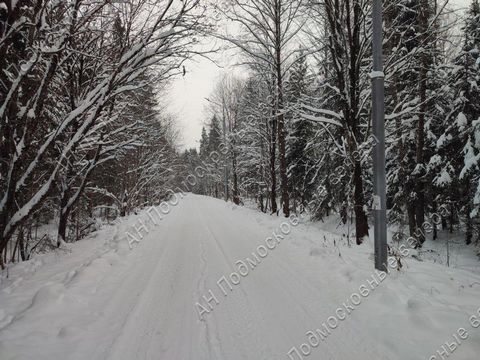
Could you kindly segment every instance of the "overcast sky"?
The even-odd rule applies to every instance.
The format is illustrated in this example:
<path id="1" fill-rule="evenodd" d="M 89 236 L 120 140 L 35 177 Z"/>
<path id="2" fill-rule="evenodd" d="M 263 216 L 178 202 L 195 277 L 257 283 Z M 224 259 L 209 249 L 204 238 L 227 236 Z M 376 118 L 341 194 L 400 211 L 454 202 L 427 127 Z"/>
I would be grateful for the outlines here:
<path id="1" fill-rule="evenodd" d="M 204 99 L 210 95 L 215 85 L 217 79 L 224 73 L 242 71 L 239 68 L 234 66 L 237 60 L 234 54 L 230 51 L 226 53 L 220 53 L 213 56 L 218 66 L 208 59 L 202 58 L 198 58 L 195 63 L 189 61 L 186 65 L 187 72 L 185 76 L 177 78 L 171 85 L 169 110 L 177 116 L 182 137 L 182 148 L 198 147 L 198 141 L 200 137 L 202 127 L 208 119 L 205 109 L 209 103 Z M 461 7 L 467 6 L 471 0 L 451 0 L 451 3 Z"/>
<path id="2" fill-rule="evenodd" d="M 234 52 L 230 51 L 211 55 L 215 62 L 205 58 L 197 58 L 195 62 L 188 62 L 185 64 L 186 70 L 186 75 L 175 80 L 171 87 L 170 96 L 171 104 L 169 108 L 178 118 L 180 130 L 183 138 L 182 144 L 182 148 L 198 147 L 202 127 L 208 119 L 208 115 L 206 109 L 208 103 L 205 98 L 209 97 L 217 81 L 223 73 L 235 71 L 239 71 L 235 64 L 237 62 Z M 234 66 L 237 70 L 233 70 Z"/>

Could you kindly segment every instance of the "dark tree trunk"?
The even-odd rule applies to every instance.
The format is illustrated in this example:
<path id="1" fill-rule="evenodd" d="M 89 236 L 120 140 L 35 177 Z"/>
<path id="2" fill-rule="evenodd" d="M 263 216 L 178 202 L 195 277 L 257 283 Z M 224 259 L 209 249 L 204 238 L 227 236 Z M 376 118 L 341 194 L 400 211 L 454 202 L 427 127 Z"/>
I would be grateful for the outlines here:
<path id="1" fill-rule="evenodd" d="M 454 208 L 453 204 L 450 204 L 449 224 L 449 232 L 452 233 L 453 233 L 453 228 L 455 220 Z"/>
<path id="2" fill-rule="evenodd" d="M 258 197 L 260 210 L 264 213 L 265 211 L 263 201 L 263 195 L 261 192 Z"/>
<path id="3" fill-rule="evenodd" d="M 28 236 L 27 239 L 27 243 L 26 243 L 25 244 L 24 237 L 21 237 L 19 240 L 19 251 L 21 260 L 24 261 L 28 260 L 28 258 L 26 252 L 26 245 L 31 236 L 31 232 L 30 227 Z"/>
<path id="4" fill-rule="evenodd" d="M 425 198 L 423 193 L 424 189 L 423 190 L 423 185 L 420 185 L 421 181 L 418 181 L 417 191 L 422 191 L 418 193 L 417 194 L 417 202 L 415 210 L 415 214 L 416 222 L 417 229 L 422 229 L 425 221 Z M 426 241 L 425 236 L 423 231 L 419 232 L 418 233 L 418 239 L 420 246 Z"/>
<path id="5" fill-rule="evenodd" d="M 424 184 L 424 160 L 425 120 L 427 109 L 427 78 L 429 66 L 429 57 L 427 53 L 428 31 L 429 9 L 429 0 L 422 0 L 419 9 L 419 21 L 420 35 L 422 50 L 420 57 L 419 72 L 419 94 L 420 98 L 419 117 L 417 130 L 416 149 L 416 164 L 422 166 L 422 170 L 418 172 L 416 183 L 416 204 L 415 208 L 416 222 L 417 227 L 421 229 L 425 219 L 425 197 L 424 193 L 425 189 Z M 418 239 L 421 247 L 425 240 L 425 236 L 421 233 Z"/>
<path id="6" fill-rule="evenodd" d="M 70 191 L 66 188 L 64 188 L 60 201 L 60 205 L 59 224 L 57 235 L 57 247 L 60 247 L 62 241 L 65 242 L 66 240 L 66 235 L 68 222 L 68 218 L 70 213 L 70 207 L 67 206 L 69 201 Z M 69 185 L 63 185 L 66 187 Z"/>
<path id="7" fill-rule="evenodd" d="M 61 194 L 59 210 L 59 225 L 57 233 L 57 247 L 60 247 L 62 242 L 66 242 L 66 234 L 68 221 L 68 217 L 70 212 L 68 206 L 69 198 L 71 194 L 69 181 L 70 181 L 73 171 L 70 161 L 68 161 L 66 174 L 64 180 L 61 184 L 62 189 Z"/>
<path id="8" fill-rule="evenodd" d="M 235 204 L 238 205 L 240 204 L 239 192 L 238 187 L 237 165 L 236 159 L 236 156 L 235 149 L 232 154 L 232 162 L 233 180 L 232 199 Z"/>
<path id="9" fill-rule="evenodd" d="M 466 245 L 470 245 L 472 243 L 473 235 L 473 222 L 471 216 L 470 218 L 471 208 L 470 204 L 468 204 L 465 208 L 465 216 L 466 230 L 465 237 Z"/>
<path id="10" fill-rule="evenodd" d="M 273 108 L 272 109 L 271 130 L 270 159 L 270 167 L 271 189 L 270 193 L 271 209 L 272 214 L 277 212 L 276 191 L 276 185 L 277 187 L 276 180 L 276 142 L 277 122 L 275 116 L 275 109 L 274 104 L 272 104 Z"/>
<path id="11" fill-rule="evenodd" d="M 60 247 L 62 241 L 66 242 L 66 236 L 68 221 L 69 212 L 71 212 L 67 209 L 66 208 L 64 213 L 62 209 L 61 211 L 57 238 L 57 247 Z"/>
<path id="12" fill-rule="evenodd" d="M 437 225 L 437 219 L 434 219 L 436 220 L 431 222 L 433 227 L 433 240 L 436 240 L 438 238 Z M 432 210 L 435 215 L 437 212 L 437 205 L 435 201 L 434 201 L 432 205 Z"/>
<path id="13" fill-rule="evenodd" d="M 19 247 L 19 242 L 22 241 L 24 235 L 22 226 L 21 228 L 20 226 L 17 237 L 17 241 L 16 242 L 12 253 L 11 256 L 10 262 L 13 263 L 15 262 L 15 257 L 17 253 L 18 245 Z"/>
<path id="14" fill-rule="evenodd" d="M 447 219 L 443 216 L 442 215 L 441 220 L 442 230 L 446 230 L 448 226 L 447 223 Z"/>
<path id="15" fill-rule="evenodd" d="M 284 123 L 284 116 L 280 114 L 278 124 L 279 152 L 280 173 L 281 187 L 281 199 L 283 208 L 283 212 L 285 217 L 290 217 L 289 199 L 288 182 L 287 172 L 286 155 L 286 151 L 285 136 L 286 138 Z"/>
<path id="16" fill-rule="evenodd" d="M 357 149 L 357 141 L 360 141 L 361 135 L 359 131 L 359 111 L 360 102 L 359 85 L 360 79 L 360 59 L 361 45 L 360 38 L 362 31 L 362 9 L 359 2 L 347 1 L 343 2 L 328 0 L 325 5 L 326 16 L 329 26 L 329 47 L 337 80 L 337 86 L 342 96 L 338 105 L 345 115 L 343 131 L 345 137 L 348 141 L 348 150 L 354 165 L 353 177 L 354 191 L 353 197 L 356 228 L 356 243 L 360 245 L 368 234 L 368 220 L 364 209 L 365 203 L 363 188 L 362 170 L 360 162 L 355 160 L 354 153 Z M 338 34 L 344 34 L 347 41 L 345 45 Z M 348 47 L 348 52 L 344 47 Z"/>
<path id="17" fill-rule="evenodd" d="M 280 170 L 281 192 L 281 200 L 283 208 L 284 217 L 290 217 L 289 198 L 288 179 L 287 174 L 286 151 L 286 135 L 284 111 L 283 106 L 284 106 L 283 91 L 282 59 L 281 55 L 282 47 L 281 21 L 282 3 L 280 0 L 276 2 L 275 11 L 275 55 L 276 59 L 275 60 L 277 84 L 276 88 L 277 94 L 277 113 L 278 129 L 279 157 Z"/>
<path id="18" fill-rule="evenodd" d="M 354 209 L 356 221 L 355 220 L 356 232 L 356 241 L 357 245 L 362 244 L 364 236 L 368 236 L 369 225 L 368 227 L 368 220 L 364 210 L 364 205 L 365 203 L 363 191 L 363 184 L 361 172 L 361 167 L 360 163 L 356 160 L 354 167 L 354 187 L 355 185 L 354 194 Z"/>
<path id="19" fill-rule="evenodd" d="M 412 202 L 408 202 L 407 205 L 407 211 L 409 227 L 409 233 L 411 237 L 415 236 L 416 230 L 415 208 L 415 204 Z"/>

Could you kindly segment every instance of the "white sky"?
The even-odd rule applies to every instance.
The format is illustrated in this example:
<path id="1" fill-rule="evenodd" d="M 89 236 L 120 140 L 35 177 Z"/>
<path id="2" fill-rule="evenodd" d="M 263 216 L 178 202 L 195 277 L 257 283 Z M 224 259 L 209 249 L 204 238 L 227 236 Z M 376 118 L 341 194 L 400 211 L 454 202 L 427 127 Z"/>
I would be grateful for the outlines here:
<path id="1" fill-rule="evenodd" d="M 201 129 L 208 119 L 207 114 L 205 110 L 209 103 L 204 99 L 210 96 L 217 81 L 223 73 L 237 72 L 242 70 L 234 66 L 237 60 L 234 52 L 229 51 L 222 53 L 216 54 L 212 57 L 219 66 L 207 59 L 198 57 L 195 62 L 189 62 L 185 64 L 187 72 L 184 77 L 180 77 L 173 81 L 169 95 L 169 110 L 177 116 L 182 137 L 182 148 L 199 147 L 198 141 L 201 134 Z M 452 4 L 462 7 L 468 6 L 471 0 L 449 0 Z"/>
<path id="2" fill-rule="evenodd" d="M 177 116 L 182 137 L 182 148 L 198 147 L 202 126 L 209 120 L 206 109 L 208 102 L 205 98 L 210 96 L 217 81 L 223 73 L 239 71 L 237 66 L 233 69 L 237 60 L 234 52 L 230 51 L 216 54 L 210 56 L 216 63 L 208 59 L 201 57 L 196 58 L 195 62 L 190 61 L 185 64 L 186 70 L 186 75 L 175 80 L 171 85 L 169 110 Z"/>

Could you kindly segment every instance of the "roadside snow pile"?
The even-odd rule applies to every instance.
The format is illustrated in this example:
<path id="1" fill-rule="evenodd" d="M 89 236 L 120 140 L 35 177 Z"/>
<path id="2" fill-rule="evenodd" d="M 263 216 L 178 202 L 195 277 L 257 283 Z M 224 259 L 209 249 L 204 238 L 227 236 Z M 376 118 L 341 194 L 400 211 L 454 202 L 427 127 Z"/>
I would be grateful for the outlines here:
<path id="1" fill-rule="evenodd" d="M 480 270 L 480 264 L 473 247 L 464 247 L 462 239 L 440 231 L 438 241 L 427 240 L 421 250 L 410 249 L 407 256 L 401 258 L 401 270 L 391 269 L 383 280 L 373 268 L 373 240 L 369 240 L 361 246 L 356 246 L 351 227 L 339 225 L 338 217 L 331 216 L 323 223 L 307 224 L 298 235 L 293 235 L 292 245 L 296 250 L 290 261 L 305 263 L 305 276 L 311 284 L 319 284 L 318 278 L 328 274 L 330 285 L 323 290 L 337 293 L 339 289 L 350 289 L 343 298 L 339 298 L 338 307 L 342 308 L 343 301 L 359 302 L 343 322 L 343 312 L 336 313 L 336 308 L 331 308 L 331 314 L 340 326 L 349 326 L 349 316 L 362 326 L 357 330 L 386 347 L 383 359 L 421 359 L 438 360 L 452 355 L 452 359 L 471 360 L 478 358 L 480 351 Z M 447 267 L 447 241 L 448 239 L 450 267 Z M 330 331 L 336 332 L 325 322 Z M 397 264 L 392 258 L 392 265 Z"/>
<path id="2" fill-rule="evenodd" d="M 122 222 L 111 225 L 103 225 L 102 229 L 91 234 L 87 238 L 72 244 L 64 244 L 61 248 L 47 254 L 36 254 L 32 260 L 12 265 L 0 275 L 0 359 L 5 360 L 1 352 L 10 347 L 26 350 L 15 353 L 12 359 L 20 359 L 35 358 L 35 354 L 29 353 L 32 348 L 42 347 L 42 333 L 51 336 L 60 336 L 65 338 L 69 332 L 68 327 L 61 327 L 61 332 L 56 331 L 57 324 L 76 323 L 78 319 L 83 318 L 82 322 L 86 324 L 95 320 L 95 316 L 88 316 L 90 298 L 103 286 L 102 281 L 115 267 L 120 268 L 129 252 L 128 243 L 125 239 L 125 231 L 135 224 L 138 217 L 134 215 L 125 218 Z M 24 339 L 18 334 L 24 334 L 25 326 L 24 319 L 28 319 L 30 330 L 29 346 L 24 345 Z M 67 351 L 69 342 L 65 342 Z"/>

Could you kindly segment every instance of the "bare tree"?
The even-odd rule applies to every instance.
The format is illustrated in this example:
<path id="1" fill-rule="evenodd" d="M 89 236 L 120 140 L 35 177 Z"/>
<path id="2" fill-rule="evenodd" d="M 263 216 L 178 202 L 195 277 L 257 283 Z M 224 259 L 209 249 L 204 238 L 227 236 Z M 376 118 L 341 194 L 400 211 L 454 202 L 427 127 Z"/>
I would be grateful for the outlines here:
<path id="1" fill-rule="evenodd" d="M 214 113 L 219 115 L 224 123 L 223 130 L 225 133 L 223 137 L 227 142 L 229 158 L 231 164 L 232 190 L 232 199 L 234 203 L 238 205 L 240 201 L 238 165 L 238 142 L 239 120 L 241 113 L 242 100 L 244 95 L 245 85 L 244 81 L 238 78 L 231 76 L 223 76 L 217 84 L 213 92 L 210 97 L 210 104 Z"/>
<path id="2" fill-rule="evenodd" d="M 2 184 L 0 190 L 0 252 L 4 249 L 16 228 L 37 208 L 53 189 L 60 172 L 68 168 L 68 160 L 89 134 L 103 119 L 107 119 L 119 96 L 127 92 L 143 86 L 141 76 L 147 68 L 154 67 L 164 80 L 179 72 L 181 64 L 189 54 L 187 47 L 195 42 L 194 34 L 203 26 L 200 21 L 202 9 L 195 0 L 188 0 L 176 5 L 173 0 L 159 1 L 134 0 L 112 5 L 111 1 L 78 0 L 66 2 L 49 1 L 37 2 L 25 0 L 8 2 L 6 24 L 0 35 L 0 65 L 2 70 L 11 75 L 8 79 L 2 79 L 3 87 L 0 93 L 0 122 L 2 158 L 1 164 Z M 104 32 L 99 25 L 107 29 L 116 19 L 111 15 L 112 6 L 120 8 L 124 28 L 128 38 L 119 54 L 113 40 L 113 33 Z M 68 73 L 80 78 L 81 86 L 69 102 L 63 100 L 57 105 L 55 95 L 63 99 L 64 87 L 68 82 Z M 87 156 L 89 164 L 82 170 L 88 173 L 96 160 L 97 154 Z M 23 64 L 18 69 L 11 64 Z M 72 72 L 72 66 L 79 66 Z M 101 154 L 101 147 L 95 150 Z"/>
<path id="3" fill-rule="evenodd" d="M 300 12 L 302 1 L 298 0 L 264 0 L 254 1 L 234 0 L 229 11 L 225 11 L 226 16 L 240 25 L 243 32 L 240 37 L 221 36 L 241 49 L 246 56 L 246 63 L 254 66 L 258 65 L 266 71 L 265 79 L 273 84 L 272 89 L 272 110 L 275 115 L 271 121 L 272 135 L 270 148 L 272 185 L 272 211 L 276 211 L 275 169 L 276 143 L 278 139 L 278 154 L 281 188 L 281 198 L 283 214 L 288 217 L 290 213 L 286 155 L 286 140 L 284 89 L 284 77 L 294 58 L 294 54 L 298 51 L 294 44 L 297 36 L 302 26 Z"/>

